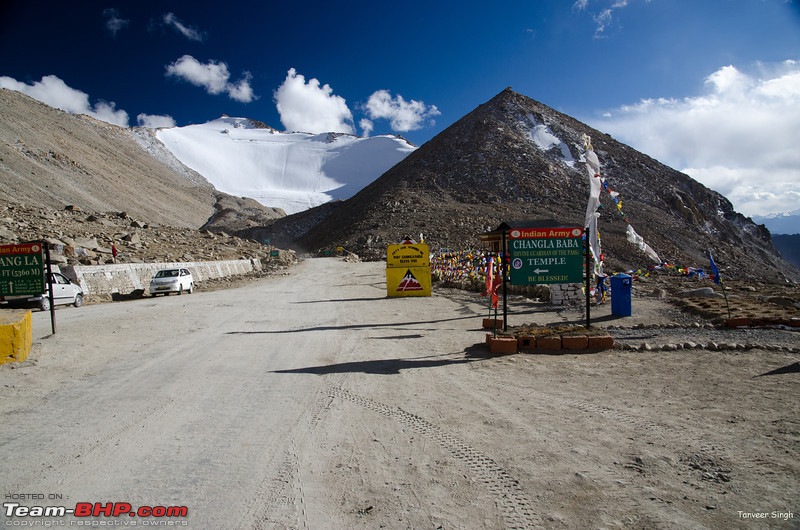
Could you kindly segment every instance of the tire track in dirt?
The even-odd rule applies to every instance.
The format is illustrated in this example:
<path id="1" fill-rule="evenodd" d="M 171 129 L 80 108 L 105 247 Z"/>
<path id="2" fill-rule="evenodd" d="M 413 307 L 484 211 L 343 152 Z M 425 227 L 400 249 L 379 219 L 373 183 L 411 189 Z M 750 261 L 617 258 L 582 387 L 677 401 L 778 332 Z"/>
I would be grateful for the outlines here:
<path id="1" fill-rule="evenodd" d="M 306 414 L 299 418 L 289 437 L 290 443 L 276 458 L 276 473 L 265 476 L 257 489 L 250 496 L 249 505 L 237 526 L 241 528 L 265 529 L 279 526 L 309 530 L 305 487 L 299 463 L 298 452 L 302 450 L 297 447 L 294 440 L 306 440 L 310 437 L 303 435 L 313 431 L 334 399 L 326 388 L 321 388 L 316 394 Z"/>
<path id="2" fill-rule="evenodd" d="M 533 511 L 531 503 L 519 482 L 513 476 L 490 457 L 424 419 L 401 409 L 358 395 L 338 387 L 332 387 L 328 389 L 330 396 L 351 402 L 394 420 L 431 439 L 458 460 L 464 463 L 494 496 L 509 529 L 540 528 L 544 522 Z"/>

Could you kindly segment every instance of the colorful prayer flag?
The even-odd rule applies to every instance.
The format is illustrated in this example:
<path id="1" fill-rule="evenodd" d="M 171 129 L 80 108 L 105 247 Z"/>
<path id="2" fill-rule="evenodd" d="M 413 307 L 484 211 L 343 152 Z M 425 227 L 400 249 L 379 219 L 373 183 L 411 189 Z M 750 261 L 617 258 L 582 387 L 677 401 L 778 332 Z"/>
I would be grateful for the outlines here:
<path id="1" fill-rule="evenodd" d="M 721 278 L 720 273 L 717 266 L 714 261 L 710 251 L 709 250 L 710 267 L 714 276 L 714 282 L 718 284 L 722 283 L 721 282 Z"/>

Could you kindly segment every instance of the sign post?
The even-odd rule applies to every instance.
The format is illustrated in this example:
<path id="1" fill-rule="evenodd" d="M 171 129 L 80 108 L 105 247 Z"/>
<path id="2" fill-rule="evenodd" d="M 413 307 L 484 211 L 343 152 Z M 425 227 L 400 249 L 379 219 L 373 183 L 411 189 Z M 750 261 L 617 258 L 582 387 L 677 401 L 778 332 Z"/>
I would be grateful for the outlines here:
<path id="1" fill-rule="evenodd" d="M 4 245 L 0 245 L 0 296 L 31 296 L 46 294 L 46 278 L 52 277 L 49 253 L 49 249 L 45 243 L 37 241 L 29 243 Z M 50 305 L 52 333 L 56 333 L 53 293 L 51 288 L 48 294 Z"/>
<path id="2" fill-rule="evenodd" d="M 0 296 L 37 295 L 44 293 L 45 287 L 43 245 L 39 242 L 20 244 L 0 245 Z"/>
<path id="3" fill-rule="evenodd" d="M 432 296 L 429 248 L 427 244 L 409 242 L 401 244 L 388 245 L 387 252 L 386 278 L 387 284 L 387 296 L 392 297 L 417 296 Z"/>
<path id="4" fill-rule="evenodd" d="M 510 281 L 512 285 L 525 285 L 583 283 L 583 229 L 578 227 L 559 227 L 557 228 L 515 228 L 510 231 L 509 253 L 511 262 Z"/>

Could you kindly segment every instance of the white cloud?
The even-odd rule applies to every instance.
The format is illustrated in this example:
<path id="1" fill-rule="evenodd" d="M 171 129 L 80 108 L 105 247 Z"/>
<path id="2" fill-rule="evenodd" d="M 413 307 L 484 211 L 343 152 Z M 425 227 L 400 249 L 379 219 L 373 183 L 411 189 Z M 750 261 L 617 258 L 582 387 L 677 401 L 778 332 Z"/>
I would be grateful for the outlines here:
<path id="1" fill-rule="evenodd" d="M 252 101 L 257 98 L 254 93 L 250 84 L 252 76 L 249 72 L 245 72 L 242 79 L 237 83 L 228 85 L 227 90 L 230 97 L 236 101 L 247 103 Z"/>
<path id="2" fill-rule="evenodd" d="M 225 63 L 213 61 L 203 64 L 190 55 L 185 55 L 166 67 L 166 75 L 181 78 L 196 86 L 205 88 L 208 93 L 214 95 L 225 93 L 232 99 L 248 104 L 256 98 L 250 85 L 251 74 L 247 71 L 243 75 L 243 79 L 234 84 L 230 82 L 230 74 Z"/>
<path id="3" fill-rule="evenodd" d="M 164 15 L 162 20 L 167 26 L 171 26 L 177 31 L 190 40 L 197 41 L 203 41 L 203 36 L 200 31 L 185 24 L 177 18 L 174 14 L 170 12 Z"/>
<path id="4" fill-rule="evenodd" d="M 706 93 L 682 99 L 648 99 L 612 111 L 593 123 L 594 127 L 609 133 L 624 142 L 672 167 L 680 170 L 727 197 L 738 211 L 748 216 L 791 211 L 796 209 L 800 195 L 800 149 L 796 146 L 800 134 L 800 61 L 786 61 L 776 65 L 757 65 L 757 73 L 747 74 L 733 66 L 724 66 L 706 77 Z"/>
<path id="5" fill-rule="evenodd" d="M 137 123 L 142 127 L 155 129 L 156 128 L 169 128 L 177 126 L 175 121 L 170 115 L 150 115 L 141 113 L 137 117 Z"/>
<path id="6" fill-rule="evenodd" d="M 615 11 L 628 7 L 630 0 L 601 0 L 597 3 L 608 7 L 600 7 L 597 13 L 591 15 L 595 23 L 595 38 L 603 38 L 607 29 L 613 22 L 616 15 Z M 571 7 L 575 11 L 589 11 L 589 0 L 576 0 Z M 648 4 L 652 0 L 643 0 Z"/>
<path id="7" fill-rule="evenodd" d="M 353 118 L 344 98 L 333 94 L 332 88 L 327 84 L 320 86 L 320 82 L 314 78 L 310 79 L 307 84 L 304 76 L 297 73 L 295 69 L 291 67 L 283 83 L 275 92 L 274 97 L 281 121 L 287 131 L 299 131 L 315 133 L 330 132 L 354 133 Z"/>
<path id="8" fill-rule="evenodd" d="M 596 25 L 595 38 L 599 38 L 602 37 L 608 25 L 612 22 L 613 18 L 613 9 L 603 9 L 599 14 L 594 16 L 593 19 Z"/>
<path id="9" fill-rule="evenodd" d="M 371 133 L 374 128 L 374 124 L 371 120 L 364 118 L 359 121 L 359 125 L 363 132 L 363 136 L 368 137 Z"/>
<path id="10" fill-rule="evenodd" d="M 118 10 L 113 8 L 108 8 L 103 10 L 103 16 L 106 17 L 106 27 L 115 37 L 118 32 L 129 24 L 129 20 L 120 18 L 120 14 Z"/>
<path id="11" fill-rule="evenodd" d="M 39 82 L 29 85 L 6 76 L 0 77 L 0 87 L 21 92 L 45 104 L 72 114 L 85 114 L 102 121 L 123 127 L 128 127 L 128 114 L 123 110 L 116 109 L 116 103 L 101 101 L 92 106 L 89 101 L 88 94 L 70 87 L 62 80 L 54 75 L 44 76 Z"/>
<path id="12" fill-rule="evenodd" d="M 373 93 L 364 107 L 370 119 L 385 119 L 390 120 L 392 130 L 396 132 L 405 132 L 422 128 L 425 119 L 442 114 L 435 105 L 427 106 L 423 102 L 414 100 L 406 101 L 400 94 L 393 98 L 388 90 L 380 90 Z"/>

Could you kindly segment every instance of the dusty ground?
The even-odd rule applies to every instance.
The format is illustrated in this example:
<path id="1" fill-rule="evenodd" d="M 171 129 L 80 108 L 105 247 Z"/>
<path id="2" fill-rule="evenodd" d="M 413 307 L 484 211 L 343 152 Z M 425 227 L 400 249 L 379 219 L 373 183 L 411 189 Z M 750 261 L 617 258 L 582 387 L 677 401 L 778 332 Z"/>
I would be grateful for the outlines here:
<path id="1" fill-rule="evenodd" d="M 485 300 L 463 291 L 437 290 L 431 298 L 386 299 L 383 264 L 317 259 L 303 262 L 287 276 L 263 279 L 243 287 L 166 298 L 58 309 L 59 333 L 50 337 L 46 314 L 34 313 L 35 349 L 31 360 L 18 367 L 0 366 L 0 446 L 6 456 L 0 464 L 1 493 L 61 493 L 70 501 L 127 502 L 189 506 L 189 517 L 175 521 L 197 528 L 800 528 L 800 376 L 797 331 L 761 330 L 758 340 L 784 349 L 640 351 L 612 350 L 595 354 L 490 356 L 482 343 Z M 621 342 L 659 341 L 662 334 L 730 341 L 730 332 L 705 327 L 707 319 L 652 296 L 634 297 L 634 316 L 614 319 L 607 305 L 594 308 L 595 325 L 609 328 Z M 576 308 L 556 308 L 515 297 L 510 324 L 579 322 L 582 313 Z"/>

